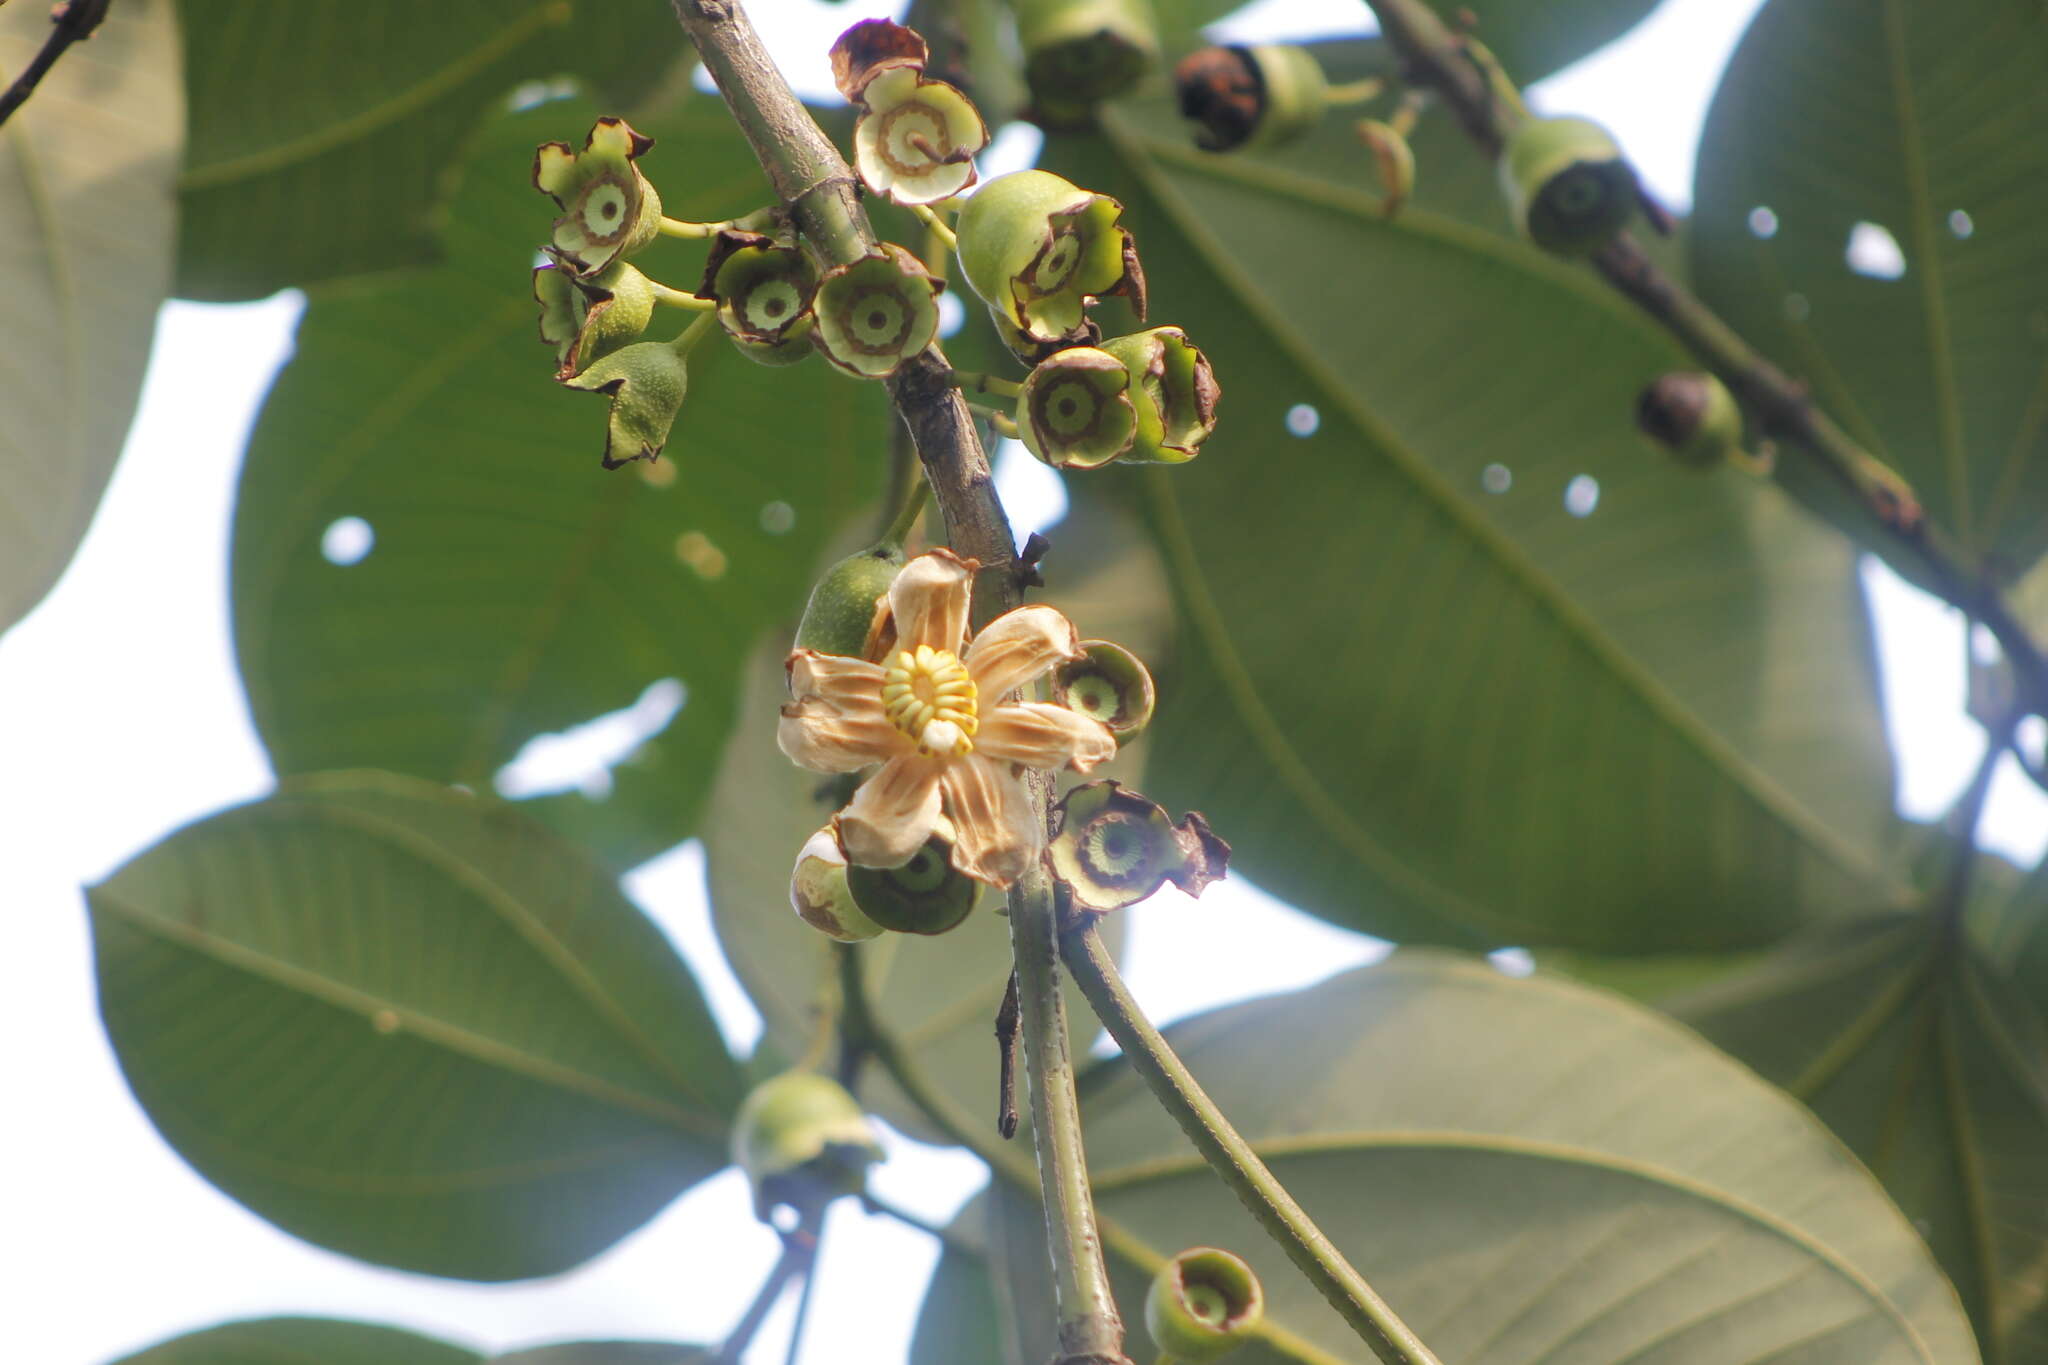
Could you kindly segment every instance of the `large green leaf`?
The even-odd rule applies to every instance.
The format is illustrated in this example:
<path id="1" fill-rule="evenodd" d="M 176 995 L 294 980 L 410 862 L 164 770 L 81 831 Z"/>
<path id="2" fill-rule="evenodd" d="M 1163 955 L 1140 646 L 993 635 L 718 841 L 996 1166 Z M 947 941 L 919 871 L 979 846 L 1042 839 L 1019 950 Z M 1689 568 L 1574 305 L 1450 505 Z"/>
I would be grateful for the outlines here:
<path id="1" fill-rule="evenodd" d="M 534 143 L 550 136 L 580 140 L 592 117 L 588 105 L 561 102 L 499 121 L 474 157 L 447 236 L 449 264 L 399 282 L 316 295 L 253 436 L 238 496 L 234 550 L 236 646 L 255 721 L 275 764 L 285 773 L 370 765 L 483 789 L 525 742 L 627 706 L 657 679 L 675 678 L 687 689 L 683 710 L 618 770 L 611 799 L 549 798 L 550 815 L 625 866 L 687 837 L 732 721 L 739 665 L 765 627 L 802 601 L 808 569 L 838 519 L 878 481 L 889 419 L 880 386 L 847 380 L 816 359 L 783 371 L 753 365 L 714 335 L 691 358 L 691 395 L 661 465 L 603 471 L 604 399 L 556 387 L 536 331 L 527 275 L 554 210 L 527 182 Z M 704 107 L 649 127 L 661 142 L 643 161 L 677 214 L 707 219 L 745 210 L 765 193 L 750 153 L 723 113 Z M 345 567 L 322 556 L 325 529 L 348 516 L 366 520 L 376 539 L 368 558 Z M 693 285 L 702 247 L 648 253 L 650 272 Z"/>
<path id="2" fill-rule="evenodd" d="M 1951 1275 L 1976 1323 L 1987 1362 L 2048 1361 L 2048 1051 L 2048 1036 L 2034 1007 L 1925 917 L 1874 920 L 1788 950 L 1752 971 L 1671 1003 L 1673 1013 L 1813 1107 L 1880 1177 Z"/>
<path id="3" fill-rule="evenodd" d="M 777 710 L 786 700 L 782 663 L 788 644 L 779 639 L 756 656 L 740 723 L 729 745 L 706 817 L 704 833 L 714 924 L 723 950 L 765 1021 L 765 1045 L 785 1057 L 802 1056 L 815 1028 L 821 986 L 834 978 L 830 941 L 796 917 L 789 904 L 788 880 L 798 847 L 831 818 L 830 778 L 792 766 L 773 740 Z M 1011 969 L 1009 931 L 998 892 L 984 892 L 979 908 L 959 928 L 939 937 L 887 934 L 856 947 L 879 1022 L 960 1112 L 994 1127 L 996 1056 L 992 1027 Z M 1135 633 L 1150 615 L 1155 639 L 1164 614 L 1164 590 L 1155 556 L 1123 523 L 1098 510 L 1069 519 L 1053 530 L 1044 600 L 1067 611 L 1085 636 L 1108 636 L 1148 653 L 1154 643 Z M 900 1128 L 933 1143 L 948 1141 L 878 1068 L 869 1068 L 860 1085 L 862 1102 Z M 1092 774 L 1139 783 L 1143 753 L 1131 750 Z M 1084 1011 L 1075 1011 L 1072 1046 L 1083 1052 L 1096 1028 Z M 1114 917 L 1106 924 L 1114 948 L 1121 944 L 1123 921 Z"/>
<path id="4" fill-rule="evenodd" d="M 1473 1365 L 1513 1362 L 1870 1365 L 1891 1361 L 1949 1365 L 1977 1359 L 1962 1308 L 1909 1225 L 1866 1172 L 1806 1111 L 1667 1020 L 1612 996 L 1543 976 L 1521 981 L 1443 954 L 1407 952 L 1309 990 L 1215 1011 L 1168 1030 L 1176 1050 L 1322 1228 L 1443 1360 Z M 1250 1365 L 1282 1360 L 1360 1360 L 1364 1349 L 1200 1161 L 1136 1076 L 1119 1063 L 1083 1089 L 1090 1164 L 1101 1208 L 1156 1249 L 1219 1245 L 1245 1255 L 1263 1279 L 1269 1321 L 1308 1345 L 1305 1351 L 1255 1344 L 1237 1358 Z M 1117 1290 L 1128 1328 L 1138 1329 L 1144 1282 L 1118 1261 Z M 1053 1320 L 1046 1304 L 1025 1304 L 1026 1360 Z M 1132 1358 L 1150 1359 L 1140 1330 L 1133 1330 Z M 1032 1217 L 998 1220 L 1035 1236 Z"/>
<path id="5" fill-rule="evenodd" d="M 156 313 L 169 285 L 175 227 L 173 183 L 185 129 L 177 39 L 168 0 L 137 0 L 116 6 L 89 42 L 72 46 L 0 132 L 0 236 L 10 247 L 0 262 L 0 354 L 0 487 L 0 632 L 19 620 L 56 581 L 83 536 L 122 447 L 148 358 Z M 40 49 L 51 31 L 50 6 L 31 3 L 0 9 L 0 70 L 11 80 Z"/>
<path id="6" fill-rule="evenodd" d="M 573 76 L 617 109 L 636 100 L 687 50 L 667 6 L 583 0 L 325 0 L 180 0 L 192 131 L 180 187 L 184 220 L 178 259 L 178 293 L 207 300 L 258 297 L 288 285 L 420 265 L 437 260 L 457 167 L 488 113 L 521 83 Z"/>
<path id="7" fill-rule="evenodd" d="M 1639 950 L 1709 949 L 1769 940 L 1803 919 L 1858 909 L 1896 894 L 1878 864 L 1891 784 L 1852 556 L 1836 535 L 1810 525 L 1774 490 L 1731 475 L 1703 480 L 1673 469 L 1633 435 L 1627 415 L 1637 386 L 1679 360 L 1667 342 L 1590 278 L 1423 211 L 1384 221 L 1372 200 L 1241 160 L 1209 157 L 1111 123 L 1110 137 L 1049 143 L 1048 165 L 1123 197 L 1144 254 L 1158 321 L 1184 324 L 1211 355 L 1224 391 L 1218 433 L 1195 464 L 1138 479 L 1174 578 L 1191 666 L 1155 722 L 1151 775 L 1157 798 L 1205 810 L 1261 884 L 1312 912 L 1391 938 Z M 1564 500 L 1596 491 L 1597 510 L 1572 516 Z"/>
<path id="8" fill-rule="evenodd" d="M 300 1317 L 281 1317 L 233 1322 L 174 1338 L 122 1359 L 117 1365 L 478 1365 L 483 1359 L 476 1352 L 395 1328 L 346 1320 Z"/>
<path id="9" fill-rule="evenodd" d="M 1914 484 L 1931 514 L 2000 574 L 2016 574 L 2048 546 L 2048 236 L 2039 226 L 2048 209 L 2048 82 L 2048 35 L 2037 5 L 2019 0 L 1773 0 L 1754 21 L 1728 67 L 1708 118 L 1698 163 L 1692 255 L 1701 294 L 1746 336 L 1811 383 L 1821 404 Z M 1903 255 L 1903 277 L 1877 278 L 1852 271 L 1844 256 L 1854 229 L 1865 222 L 1890 233 Z M 1763 207 L 1775 218 L 1770 236 L 1752 230 L 1752 212 Z"/>
<path id="10" fill-rule="evenodd" d="M 89 891 L 102 1015 L 129 1084 L 166 1139 L 208 1179 L 287 1231 L 377 1264 L 494 1281 L 560 1271 L 607 1247 L 726 1161 L 725 1126 L 739 1099 L 740 1081 L 687 967 L 603 870 L 510 806 L 382 773 L 289 779 L 276 796 L 211 817 L 174 834 Z"/>

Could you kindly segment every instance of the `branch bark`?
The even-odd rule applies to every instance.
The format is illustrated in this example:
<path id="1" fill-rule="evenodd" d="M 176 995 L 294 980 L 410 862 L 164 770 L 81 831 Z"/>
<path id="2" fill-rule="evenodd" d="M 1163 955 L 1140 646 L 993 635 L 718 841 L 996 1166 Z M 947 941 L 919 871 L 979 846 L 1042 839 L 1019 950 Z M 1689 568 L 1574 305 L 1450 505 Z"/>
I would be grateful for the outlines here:
<path id="1" fill-rule="evenodd" d="M 1020 986 L 1021 1024 L 1031 1093 L 1040 1185 L 1047 1214 L 1063 1365 L 1128 1365 L 1088 1183 L 1058 969 L 1055 922 L 1049 883 L 1036 868 L 1011 891 L 1010 927 Z M 695 44 L 791 220 L 823 257 L 840 265 L 873 253 L 878 242 L 859 202 L 859 185 L 839 153 L 784 82 L 737 0 L 672 0 L 679 22 Z M 899 414 L 909 430 L 944 519 L 951 549 L 980 563 L 973 603 L 977 626 L 1019 604 L 1021 593 L 1014 541 L 968 408 L 952 382 L 952 370 L 935 346 L 902 365 L 888 383 Z M 1036 817 L 1045 819 L 1046 793 L 1043 783 L 1032 787 Z"/>
<path id="2" fill-rule="evenodd" d="M 0 125 L 4 123 L 30 96 L 61 55 L 74 43 L 89 38 L 105 17 L 112 0 L 67 0 L 54 9 L 51 16 L 53 29 L 37 55 L 0 97 Z"/>
<path id="3" fill-rule="evenodd" d="M 1592 266 L 1617 290 L 1663 326 L 1727 387 L 1781 446 L 1846 493 L 1860 509 L 1867 525 L 1843 528 L 1872 546 L 1913 580 L 1931 589 L 1991 631 L 2010 661 L 2029 710 L 2048 711 L 2048 661 L 1980 568 L 1969 565 L 1939 530 L 1928 524 L 1910 485 L 1854 441 L 1813 403 L 1805 389 L 1755 350 L 1706 305 L 1656 266 L 1626 233 L 1592 257 Z M 1400 55 L 1405 79 L 1440 94 L 1483 155 L 1496 159 L 1519 114 L 1505 105 L 1479 62 L 1425 0 L 1368 0 L 1388 41 Z"/>

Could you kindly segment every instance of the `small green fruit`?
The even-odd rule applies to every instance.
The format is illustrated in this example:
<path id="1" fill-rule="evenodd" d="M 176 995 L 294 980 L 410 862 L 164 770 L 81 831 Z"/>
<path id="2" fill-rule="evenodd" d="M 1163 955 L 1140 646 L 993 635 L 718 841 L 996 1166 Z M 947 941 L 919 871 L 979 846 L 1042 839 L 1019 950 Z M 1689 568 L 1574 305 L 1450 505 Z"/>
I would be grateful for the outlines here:
<path id="1" fill-rule="evenodd" d="M 795 647 L 822 653 L 865 658 L 890 584 L 906 562 L 902 546 L 884 543 L 865 549 L 834 564 L 814 586 L 797 630 Z"/>
<path id="2" fill-rule="evenodd" d="M 1637 401 L 1638 426 L 1684 465 L 1696 469 L 1710 469 L 1742 450 L 1743 424 L 1741 411 L 1732 394 L 1717 377 L 1708 372 L 1683 371 L 1664 374 L 1643 389 Z"/>
<path id="3" fill-rule="evenodd" d="M 1029 0 L 1016 6 L 1018 37 L 1026 55 L 1026 79 L 1037 102 L 1039 114 L 1061 124 L 1082 121 L 1094 104 L 1129 91 L 1157 61 L 1160 47 L 1158 31 L 1147 0 Z"/>
<path id="4" fill-rule="evenodd" d="M 810 353 L 809 337 L 815 322 L 812 309 L 818 274 L 804 253 L 764 235 L 729 230 L 719 233 L 710 252 L 698 294 L 718 300 L 717 316 L 723 330 L 741 353 L 758 363 L 774 366 L 795 364 Z"/>
<path id="5" fill-rule="evenodd" d="M 1306 48 L 1290 45 L 1210 47 L 1190 54 L 1174 68 L 1181 115 L 1196 124 L 1195 141 L 1205 150 L 1221 152 L 1243 147 L 1275 145 L 1294 140 L 1321 119 L 1327 104 L 1327 80 L 1319 63 Z"/>
<path id="6" fill-rule="evenodd" d="M 602 462 L 606 469 L 615 469 L 636 459 L 653 461 L 663 449 L 686 393 L 687 376 L 684 356 L 671 342 L 637 342 L 596 361 L 579 375 L 559 380 L 567 387 L 609 395 L 612 401 Z"/>
<path id="7" fill-rule="evenodd" d="M 1613 138 L 1601 126 L 1583 118 L 1525 119 L 1509 136 L 1498 163 L 1500 182 L 1519 230 L 1545 251 L 1568 256 L 1586 256 L 1616 238 L 1638 209 L 1639 183 Z"/>
<path id="8" fill-rule="evenodd" d="M 654 142 L 636 131 L 622 119 L 609 117 L 596 120 L 580 152 L 559 141 L 537 147 L 531 177 L 536 188 L 550 197 L 564 213 L 553 223 L 552 246 L 569 266 L 580 273 L 594 274 L 649 245 L 658 234 L 662 210 L 658 195 L 634 163 Z"/>
<path id="9" fill-rule="evenodd" d="M 813 835 L 800 851 L 792 871 L 790 890 L 791 906 L 806 923 L 840 942 L 858 942 L 878 936 L 884 931 L 861 911 L 848 886 L 847 861 L 833 829 L 829 826 Z"/>
<path id="10" fill-rule="evenodd" d="M 880 379 L 894 372 L 905 360 L 924 351 L 938 332 L 937 294 L 945 287 L 915 256 L 893 243 L 883 243 L 876 252 L 826 272 L 812 300 L 817 325 L 812 340 L 835 366 L 858 377 Z"/>
<path id="11" fill-rule="evenodd" d="M 1123 208 L 1115 199 L 1083 189 L 1050 172 L 1026 170 L 994 178 L 968 199 L 957 224 L 960 266 L 973 290 L 1030 343 L 1070 342 L 1079 338 L 1087 326 L 1085 308 L 1089 299 L 1120 293 L 1128 297 L 1141 319 L 1144 311 L 1144 282 L 1130 234 L 1117 223 Z"/>
<path id="12" fill-rule="evenodd" d="M 1099 640 L 1081 641 L 1082 657 L 1059 664 L 1054 671 L 1052 685 L 1055 699 L 1075 711 L 1101 723 L 1122 741 L 1142 731 L 1153 714 L 1156 696 L 1151 674 L 1134 653 L 1112 642 Z"/>
<path id="13" fill-rule="evenodd" d="M 885 1155 L 855 1097 L 831 1079 L 811 1072 L 792 1071 L 763 1082 L 746 1097 L 734 1120 L 731 1157 L 746 1173 L 753 1188 L 756 1213 L 764 1222 L 775 1207 L 787 1206 L 813 1216 L 834 1198 L 862 1190 L 867 1168 Z"/>
<path id="14" fill-rule="evenodd" d="M 1130 378 L 1130 394 L 1137 418 L 1137 430 L 1131 448 L 1119 457 L 1127 462 L 1179 463 L 1192 459 L 1216 426 L 1215 411 L 1220 392 L 1208 360 L 1179 327 L 1168 326 L 1104 341 L 1099 348 L 1122 362 Z"/>
<path id="15" fill-rule="evenodd" d="M 540 307 L 540 336 L 556 350 L 558 378 L 571 378 L 597 360 L 634 342 L 645 332 L 655 309 L 654 289 L 646 276 L 625 261 L 617 261 L 597 275 L 579 276 L 557 258 L 555 263 L 534 269 L 533 290 Z"/>
<path id="16" fill-rule="evenodd" d="M 1212 832 L 1201 814 L 1191 812 L 1176 826 L 1160 805 L 1110 779 L 1073 787 L 1054 808 L 1056 826 L 1048 848 L 1054 874 L 1066 885 L 1075 909 L 1100 914 L 1123 908 L 1151 896 L 1170 880 L 1187 894 L 1198 895 L 1212 882 L 1226 876 L 1230 848 Z"/>
<path id="17" fill-rule="evenodd" d="M 1257 1277 L 1243 1260 L 1228 1252 L 1200 1246 L 1181 1252 L 1160 1269 L 1148 1291 L 1145 1308 L 1147 1330 L 1155 1346 L 1168 1358 L 1191 1365 L 1217 1360 L 1244 1346 L 1263 1317 L 1263 1293 Z"/>
<path id="18" fill-rule="evenodd" d="M 981 884 L 951 865 L 954 831 L 944 818 L 922 848 L 901 866 L 890 868 L 848 866 L 847 883 L 859 908 L 870 920 L 884 928 L 912 934 L 937 935 L 957 927 L 971 913 L 979 897 Z"/>
<path id="19" fill-rule="evenodd" d="M 1124 362 L 1106 351 L 1089 347 L 1073 347 L 1057 352 L 1040 362 L 1025 379 L 1017 399 L 1015 421 L 1027 450 L 1044 463 L 1061 468 L 1090 469 L 1104 465 L 1131 449 L 1139 430 L 1139 415 L 1130 395 L 1132 380 Z"/>

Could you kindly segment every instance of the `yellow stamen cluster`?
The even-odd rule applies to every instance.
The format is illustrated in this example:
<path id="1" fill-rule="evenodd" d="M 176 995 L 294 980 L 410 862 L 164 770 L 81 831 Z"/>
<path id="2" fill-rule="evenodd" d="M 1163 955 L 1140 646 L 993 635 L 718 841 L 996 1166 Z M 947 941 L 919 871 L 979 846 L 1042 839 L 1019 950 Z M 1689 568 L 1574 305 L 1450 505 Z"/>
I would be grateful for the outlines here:
<path id="1" fill-rule="evenodd" d="M 972 738 L 978 728 L 977 689 L 964 664 L 950 651 L 919 645 L 915 651 L 899 651 L 885 668 L 881 698 L 890 723 L 918 744 L 919 751 L 929 756 L 956 757 L 973 751 Z"/>

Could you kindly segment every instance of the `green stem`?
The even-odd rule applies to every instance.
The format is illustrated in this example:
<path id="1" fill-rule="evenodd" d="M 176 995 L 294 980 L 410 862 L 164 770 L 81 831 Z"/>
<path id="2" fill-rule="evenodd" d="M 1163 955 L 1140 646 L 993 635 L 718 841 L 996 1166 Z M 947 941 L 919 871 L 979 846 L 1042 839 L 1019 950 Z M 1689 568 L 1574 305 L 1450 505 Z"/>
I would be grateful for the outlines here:
<path id="1" fill-rule="evenodd" d="M 736 219 L 707 222 L 695 222 L 676 219 L 664 216 L 659 220 L 658 230 L 661 235 L 681 239 L 703 239 L 711 237 L 722 231 L 734 229 L 745 229 L 761 223 L 767 210 L 748 214 Z"/>
<path id="2" fill-rule="evenodd" d="M 715 312 L 699 312 L 690 325 L 669 344 L 678 356 L 687 357 L 716 324 Z"/>
<path id="3" fill-rule="evenodd" d="M 929 500 L 930 484 L 920 473 L 915 477 L 894 518 L 878 540 L 882 543 L 903 546 L 922 515 Z"/>
<path id="4" fill-rule="evenodd" d="M 696 311 L 715 311 L 718 306 L 718 301 L 664 285 L 649 278 L 648 282 L 658 303 L 673 307 Z"/>
<path id="5" fill-rule="evenodd" d="M 1324 1235 L 1202 1089 L 1156 1028 L 1147 1020 L 1126 987 L 1091 921 L 1061 937 L 1062 956 L 1090 1005 L 1130 1062 L 1205 1159 L 1297 1266 L 1385 1365 L 1438 1365 L 1437 1359 Z"/>
<path id="6" fill-rule="evenodd" d="M 1363 104 L 1378 98 L 1386 90 L 1386 83 L 1383 77 L 1368 77 L 1349 82 L 1332 84 L 1326 87 L 1324 94 L 1325 105 L 1332 108 Z"/>
<path id="7" fill-rule="evenodd" d="M 1657 267 L 1626 233 L 1591 257 L 1607 282 L 1670 332 L 1749 409 L 1766 435 L 1783 438 L 1779 449 L 1848 494 L 1859 509 L 1842 528 L 1877 551 L 1909 578 L 1979 620 L 1994 634 L 2011 663 L 2023 702 L 2032 710 L 2048 709 L 2048 660 L 1981 569 L 1970 566 L 1943 534 L 1928 524 L 1911 485 L 1859 445 L 1813 404 L 1805 389 L 1769 362 L 1702 302 Z M 1484 67 L 1479 46 L 1449 30 L 1426 0 L 1367 0 L 1412 82 L 1440 92 L 1485 157 L 1498 158 L 1508 132 L 1523 116 L 1510 82 L 1505 93 Z"/>
<path id="8" fill-rule="evenodd" d="M 929 232 L 945 245 L 948 250 L 957 252 L 959 245 L 957 236 L 952 227 L 944 222 L 930 206 L 921 204 L 910 205 L 912 214 L 926 225 Z"/>
<path id="9" fill-rule="evenodd" d="M 955 369 L 954 374 L 954 384 L 969 396 L 968 401 L 973 403 L 973 395 L 996 395 L 1013 400 L 1022 392 L 1021 382 L 983 373 Z"/>
<path id="10" fill-rule="evenodd" d="M 1977 863 L 1977 835 L 1988 793 L 1998 762 L 2013 743 L 2015 732 L 2024 712 L 2012 709 L 1986 728 L 1986 746 L 1969 784 L 1952 805 L 1946 820 L 1955 848 L 1955 858 L 1935 903 L 1937 921 L 1952 941 L 1959 933 Z"/>
<path id="11" fill-rule="evenodd" d="M 815 1257 L 816 1245 L 815 1232 L 807 1222 L 782 1235 L 782 1252 L 740 1321 L 728 1335 L 712 1358 L 713 1365 L 736 1365 L 792 1279 L 801 1274 L 807 1276 Z"/>

